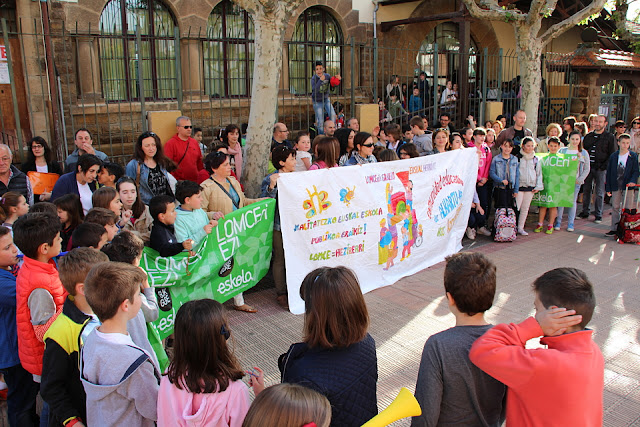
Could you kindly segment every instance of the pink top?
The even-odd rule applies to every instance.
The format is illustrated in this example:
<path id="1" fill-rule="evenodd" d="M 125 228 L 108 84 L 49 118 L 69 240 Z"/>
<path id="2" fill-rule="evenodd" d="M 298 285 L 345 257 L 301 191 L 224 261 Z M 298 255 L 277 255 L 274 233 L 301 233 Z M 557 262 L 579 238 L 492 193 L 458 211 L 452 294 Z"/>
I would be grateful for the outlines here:
<path id="1" fill-rule="evenodd" d="M 489 173 L 492 160 L 492 156 L 491 151 L 487 144 L 483 143 L 481 148 L 476 147 L 474 141 L 473 142 L 473 138 L 468 144 L 469 147 L 475 147 L 477 148 L 479 155 L 479 160 L 477 182 L 485 178 L 489 179 Z"/>
<path id="2" fill-rule="evenodd" d="M 327 168 L 327 167 L 326 163 L 322 161 L 317 161 L 319 162 L 314 163 L 310 166 L 309 170 L 315 170 Z M 334 165 L 335 168 L 338 165 Z"/>
<path id="3" fill-rule="evenodd" d="M 241 427 L 250 404 L 248 388 L 244 382 L 240 380 L 231 382 L 225 391 L 217 393 L 194 394 L 178 388 L 170 382 L 167 376 L 163 376 L 161 380 L 157 404 L 158 426 L 178 426 L 182 427 L 193 426 L 224 427 Z"/>

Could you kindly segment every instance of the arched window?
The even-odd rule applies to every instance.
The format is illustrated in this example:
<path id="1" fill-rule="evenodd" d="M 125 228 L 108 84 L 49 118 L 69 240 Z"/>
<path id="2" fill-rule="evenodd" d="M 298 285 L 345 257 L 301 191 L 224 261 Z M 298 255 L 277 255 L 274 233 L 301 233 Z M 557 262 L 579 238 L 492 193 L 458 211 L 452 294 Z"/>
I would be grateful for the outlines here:
<path id="1" fill-rule="evenodd" d="M 459 27 L 456 23 L 446 22 L 437 25 L 426 37 L 421 46 L 416 59 L 421 71 L 425 71 L 429 77 L 434 75 L 434 53 L 435 43 L 437 43 L 438 51 L 438 76 L 447 79 L 455 78 L 460 65 L 460 50 Z M 471 39 L 469 50 L 469 78 L 475 78 L 476 74 L 476 56 L 478 49 L 475 42 Z"/>
<path id="2" fill-rule="evenodd" d="M 289 66 L 289 80 L 290 92 L 294 94 L 307 94 L 311 93 L 310 80 L 314 72 L 314 64 L 317 60 L 323 62 L 327 73 L 331 75 L 342 74 L 343 52 L 342 46 L 343 40 L 342 32 L 338 23 L 332 15 L 323 8 L 313 7 L 307 9 L 301 14 L 296 23 L 292 39 L 288 46 Z"/>
<path id="3" fill-rule="evenodd" d="M 176 99 L 176 63 L 174 33 L 175 21 L 169 9 L 158 0 L 110 0 L 102 11 L 99 22 L 101 34 L 99 41 L 99 53 L 103 96 L 108 101 L 140 100 L 140 85 L 138 76 L 140 72 L 143 78 L 144 96 L 146 100 Z M 139 27 L 142 43 L 137 47 L 136 32 Z"/>
<path id="4" fill-rule="evenodd" d="M 249 96 L 251 86 L 251 76 L 253 71 L 254 49 L 254 25 L 248 13 L 228 0 L 224 0 L 215 7 L 209 16 L 207 28 L 207 38 L 203 43 L 204 75 L 205 90 L 208 95 L 215 97 Z"/>

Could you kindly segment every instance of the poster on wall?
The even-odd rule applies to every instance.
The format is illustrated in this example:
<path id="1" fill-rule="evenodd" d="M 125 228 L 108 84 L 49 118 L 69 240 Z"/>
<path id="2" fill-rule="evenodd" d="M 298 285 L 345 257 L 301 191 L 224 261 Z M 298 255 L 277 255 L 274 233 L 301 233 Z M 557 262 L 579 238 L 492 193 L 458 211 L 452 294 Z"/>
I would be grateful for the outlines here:
<path id="1" fill-rule="evenodd" d="M 429 156 L 397 161 L 283 174 L 278 179 L 278 199 L 285 253 L 289 306 L 292 313 L 299 314 L 304 313 L 304 303 L 299 296 L 299 287 L 306 274 L 319 267 L 344 265 L 354 270 L 359 278 L 363 293 L 394 283 L 401 278 L 418 272 L 443 260 L 447 256 L 460 250 L 462 237 L 466 229 L 477 176 L 478 156 L 474 147 Z"/>
<path id="2" fill-rule="evenodd" d="M 8 62 L 6 50 L 5 45 L 0 45 L 0 84 L 10 84 L 10 77 L 8 67 Z"/>

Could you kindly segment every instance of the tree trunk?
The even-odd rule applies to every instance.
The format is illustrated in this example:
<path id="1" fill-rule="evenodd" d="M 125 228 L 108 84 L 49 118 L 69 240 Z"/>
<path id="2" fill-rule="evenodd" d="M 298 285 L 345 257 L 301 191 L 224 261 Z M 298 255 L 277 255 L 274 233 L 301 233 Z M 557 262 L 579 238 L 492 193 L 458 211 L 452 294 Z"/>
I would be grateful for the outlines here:
<path id="1" fill-rule="evenodd" d="M 538 118 L 541 91 L 542 77 L 541 72 L 542 44 L 539 38 L 530 37 L 530 31 L 524 26 L 519 27 L 515 26 L 515 32 L 520 72 L 520 82 L 522 86 L 522 96 L 520 109 L 524 110 L 527 116 L 526 127 L 532 130 L 534 136 L 537 136 Z"/>
<path id="2" fill-rule="evenodd" d="M 276 13 L 263 13 L 259 11 L 253 16 L 255 32 L 255 46 L 253 78 L 247 140 L 247 159 L 244 171 L 244 183 L 247 196 L 256 197 L 260 194 L 260 185 L 267 172 L 273 128 L 276 121 L 276 113 L 280 78 L 282 67 L 282 54 L 284 34 L 288 20 Z"/>

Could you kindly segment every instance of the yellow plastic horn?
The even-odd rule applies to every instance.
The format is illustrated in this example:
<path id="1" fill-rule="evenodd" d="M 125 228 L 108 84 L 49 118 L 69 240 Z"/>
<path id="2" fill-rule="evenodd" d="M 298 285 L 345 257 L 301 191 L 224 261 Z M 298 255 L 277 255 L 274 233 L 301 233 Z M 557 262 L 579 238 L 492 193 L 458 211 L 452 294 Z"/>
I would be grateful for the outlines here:
<path id="1" fill-rule="evenodd" d="M 367 422 L 361 427 L 384 427 L 396 421 L 407 417 L 418 416 L 422 413 L 420 405 L 413 395 L 408 389 L 403 387 L 398 394 L 392 403 L 384 410 Z"/>

